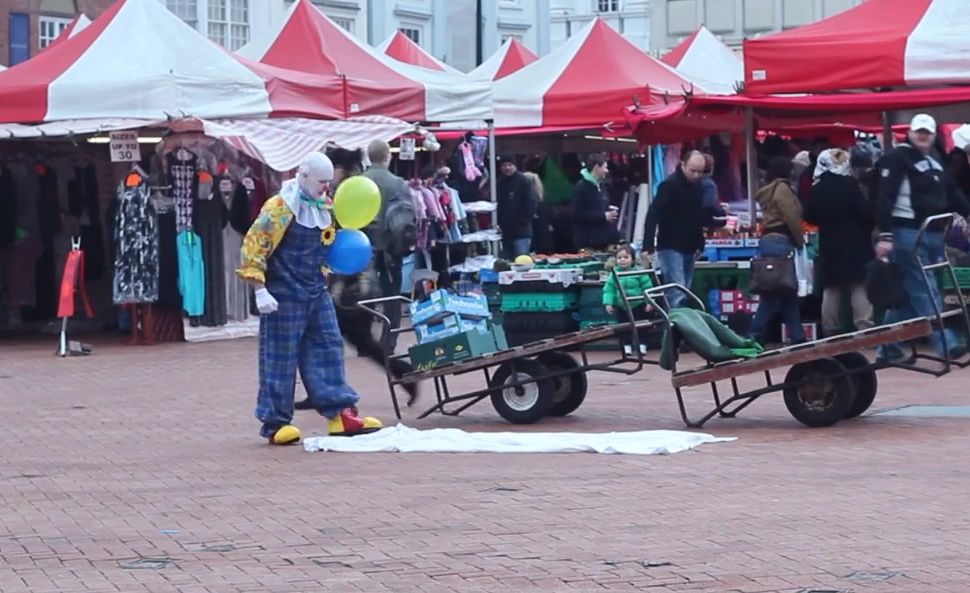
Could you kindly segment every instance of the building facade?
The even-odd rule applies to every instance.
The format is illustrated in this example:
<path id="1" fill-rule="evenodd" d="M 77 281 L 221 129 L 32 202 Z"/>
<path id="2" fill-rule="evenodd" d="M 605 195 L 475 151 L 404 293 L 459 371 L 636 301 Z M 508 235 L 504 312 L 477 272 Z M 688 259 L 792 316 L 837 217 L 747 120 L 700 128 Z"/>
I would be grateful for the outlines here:
<path id="1" fill-rule="evenodd" d="M 496 50 L 504 40 L 514 36 L 536 52 L 543 53 L 548 50 L 548 20 L 539 16 L 549 14 L 549 0 L 310 0 L 337 24 L 367 43 L 376 46 L 397 31 L 402 32 L 431 54 L 459 70 L 468 71 Z M 214 41 L 232 50 L 237 49 L 252 39 L 271 34 L 278 27 L 294 0 L 159 0 L 181 18 Z M 481 59 L 476 26 L 479 2 L 481 6 Z"/>
<path id="2" fill-rule="evenodd" d="M 0 4 L 0 65 L 9 66 L 22 62 L 35 55 L 58 36 L 78 13 L 82 12 L 92 17 L 100 13 L 112 4 L 114 0 L 3 0 Z"/>
<path id="3" fill-rule="evenodd" d="M 730 46 L 740 48 L 744 37 L 753 37 L 805 25 L 829 17 L 859 4 L 865 0 L 652 0 L 651 37 L 650 49 L 658 54 L 674 46 L 692 33 L 703 24 Z"/>
<path id="4" fill-rule="evenodd" d="M 651 24 L 651 5 L 658 0 L 550 0 L 550 19 L 551 23 L 550 40 L 551 47 L 557 47 L 595 18 L 600 18 L 638 47 L 648 51 L 650 46 Z"/>

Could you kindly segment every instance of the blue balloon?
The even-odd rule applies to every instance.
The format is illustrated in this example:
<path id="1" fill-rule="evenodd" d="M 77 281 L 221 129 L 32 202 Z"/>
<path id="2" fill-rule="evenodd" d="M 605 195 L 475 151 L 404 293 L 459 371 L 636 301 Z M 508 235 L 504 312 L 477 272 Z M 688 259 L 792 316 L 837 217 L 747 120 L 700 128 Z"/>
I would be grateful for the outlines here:
<path id="1" fill-rule="evenodd" d="M 329 266 L 334 273 L 341 275 L 357 275 L 366 269 L 372 255 L 372 247 L 367 235 L 358 229 L 341 229 L 337 233 L 329 252 Z"/>

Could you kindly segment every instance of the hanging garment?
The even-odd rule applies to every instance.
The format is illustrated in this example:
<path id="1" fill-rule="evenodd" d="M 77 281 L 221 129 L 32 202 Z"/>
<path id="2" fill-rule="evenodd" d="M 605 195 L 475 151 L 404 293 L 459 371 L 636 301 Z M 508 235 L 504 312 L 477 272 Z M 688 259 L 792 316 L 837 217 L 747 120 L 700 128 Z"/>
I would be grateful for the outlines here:
<path id="1" fill-rule="evenodd" d="M 229 210 L 229 223 L 234 230 L 238 233 L 245 234 L 251 224 L 250 213 L 250 204 L 251 196 L 255 191 L 255 184 L 253 180 L 247 177 L 242 179 L 240 183 L 236 185 L 235 189 L 227 206 Z"/>
<path id="2" fill-rule="evenodd" d="M 191 229 L 193 205 L 196 197 L 198 180 L 196 175 L 197 165 L 197 158 L 195 154 L 183 148 L 179 148 L 168 156 L 169 168 L 168 166 L 169 179 L 172 186 L 172 193 L 175 200 L 176 221 L 177 229 L 179 233 L 187 229 Z"/>
<path id="3" fill-rule="evenodd" d="M 237 229 L 233 222 L 234 209 L 241 200 L 245 203 L 246 199 L 246 189 L 240 184 L 232 194 L 223 194 L 224 204 L 228 200 L 229 218 L 229 224 L 225 224 L 223 230 L 223 262 L 225 278 L 227 317 L 232 320 L 242 321 L 248 318 L 249 288 L 246 282 L 237 276 L 235 270 L 241 265 L 241 251 L 243 236 Z M 248 217 L 248 213 L 244 211 L 243 221 Z"/>
<path id="4" fill-rule="evenodd" d="M 181 309 L 182 299 L 179 289 L 179 272 L 177 244 L 176 217 L 174 206 L 174 199 L 155 191 L 151 198 L 156 211 L 159 240 L 159 291 L 158 304 L 176 310 Z"/>
<path id="5" fill-rule="evenodd" d="M 157 301 L 159 270 L 157 220 L 155 211 L 150 199 L 147 183 L 143 182 L 133 187 L 126 187 L 124 183 L 119 184 L 117 193 L 114 232 L 115 255 L 114 259 L 113 302 L 117 304 L 140 303 L 151 303 Z"/>
<path id="6" fill-rule="evenodd" d="M 226 302 L 226 275 L 223 244 L 223 226 L 228 220 L 228 212 L 221 197 L 209 191 L 206 195 L 202 195 L 204 184 L 200 182 L 200 195 L 193 205 L 192 227 L 202 244 L 202 256 L 205 272 L 205 288 L 204 311 L 199 323 L 211 327 L 224 325 L 227 321 Z M 210 184 L 205 190 L 210 190 L 214 187 Z"/>
<path id="7" fill-rule="evenodd" d="M 204 312 L 205 306 L 205 272 L 202 251 L 202 243 L 198 235 L 191 231 L 182 231 L 177 236 L 178 274 L 178 283 L 179 291 L 182 296 L 182 309 L 191 317 L 201 316 Z"/>

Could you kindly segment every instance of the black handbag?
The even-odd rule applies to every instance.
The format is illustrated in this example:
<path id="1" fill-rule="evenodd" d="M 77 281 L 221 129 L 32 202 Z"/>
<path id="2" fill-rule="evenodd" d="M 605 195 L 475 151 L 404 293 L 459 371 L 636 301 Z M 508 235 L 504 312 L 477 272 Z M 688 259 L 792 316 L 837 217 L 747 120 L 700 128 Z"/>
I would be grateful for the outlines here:
<path id="1" fill-rule="evenodd" d="M 794 259 L 791 255 L 783 257 L 756 257 L 751 260 L 751 277 L 750 292 L 760 295 L 786 296 L 798 293 L 798 283 Z"/>

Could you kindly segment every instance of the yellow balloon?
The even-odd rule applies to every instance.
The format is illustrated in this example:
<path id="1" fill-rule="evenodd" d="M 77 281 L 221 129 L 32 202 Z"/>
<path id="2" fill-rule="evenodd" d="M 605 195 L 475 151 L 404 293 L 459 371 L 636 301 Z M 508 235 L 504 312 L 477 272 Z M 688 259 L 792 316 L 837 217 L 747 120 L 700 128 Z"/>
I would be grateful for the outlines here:
<path id="1" fill-rule="evenodd" d="M 337 188 L 334 199 L 333 210 L 338 223 L 342 228 L 351 229 L 360 229 L 372 222 L 379 213 L 381 206 L 381 198 L 378 186 L 369 178 L 358 175 L 344 180 Z"/>

